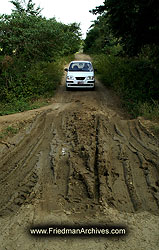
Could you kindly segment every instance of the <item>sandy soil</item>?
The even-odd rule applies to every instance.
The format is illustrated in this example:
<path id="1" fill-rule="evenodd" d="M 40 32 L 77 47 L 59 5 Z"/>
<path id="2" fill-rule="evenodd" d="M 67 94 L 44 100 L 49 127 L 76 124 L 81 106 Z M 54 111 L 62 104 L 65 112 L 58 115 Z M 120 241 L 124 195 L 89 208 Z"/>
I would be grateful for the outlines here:
<path id="1" fill-rule="evenodd" d="M 0 130 L 10 125 L 21 128 L 17 135 L 0 141 L 0 224 L 0 250 L 27 250 L 31 249 L 50 250 L 66 249 L 75 250 L 113 249 L 130 250 L 159 250 L 159 141 L 147 128 L 147 122 L 143 118 L 131 119 L 122 109 L 119 100 L 112 91 L 108 90 L 97 80 L 95 91 L 77 90 L 66 91 L 64 78 L 51 104 L 46 107 L 13 115 L 0 117 Z M 127 236 L 101 237 L 89 237 L 85 238 L 73 237 L 38 237 L 30 235 L 30 228 L 49 226 L 55 226 L 71 225 L 72 227 L 93 226 L 113 227 L 120 226 L 126 228 Z M 77 59 L 89 60 L 88 55 L 76 54 Z"/>

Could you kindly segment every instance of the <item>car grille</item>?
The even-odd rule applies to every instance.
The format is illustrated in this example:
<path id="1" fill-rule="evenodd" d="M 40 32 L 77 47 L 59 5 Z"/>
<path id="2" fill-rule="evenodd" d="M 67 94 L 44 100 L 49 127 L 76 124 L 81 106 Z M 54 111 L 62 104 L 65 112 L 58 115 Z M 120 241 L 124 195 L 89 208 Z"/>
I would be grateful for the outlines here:
<path id="1" fill-rule="evenodd" d="M 84 80 L 86 78 L 84 77 L 76 77 L 76 80 Z"/>

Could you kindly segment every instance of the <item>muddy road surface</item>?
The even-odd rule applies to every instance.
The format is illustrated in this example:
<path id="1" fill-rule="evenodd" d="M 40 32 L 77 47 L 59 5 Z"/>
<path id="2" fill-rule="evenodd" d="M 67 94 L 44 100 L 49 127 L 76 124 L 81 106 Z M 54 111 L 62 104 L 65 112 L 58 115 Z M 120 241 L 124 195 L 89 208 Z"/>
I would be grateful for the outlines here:
<path id="1" fill-rule="evenodd" d="M 4 124 L 11 120 L 17 123 L 28 116 L 29 122 L 16 136 L 0 143 L 0 220 L 1 224 L 0 233 L 0 250 L 35 249 L 68 249 L 72 250 L 83 249 L 123 249 L 140 250 L 144 249 L 155 250 L 159 249 L 159 141 L 149 130 L 142 118 L 132 119 L 122 110 L 120 102 L 113 92 L 107 89 L 97 80 L 95 91 L 87 90 L 65 90 L 65 83 L 64 79 L 50 105 L 40 109 L 2 118 Z M 74 226 L 99 225 L 123 226 L 128 232 L 126 236 L 83 238 L 71 237 L 39 237 L 31 236 L 29 229 L 33 227 L 48 225 L 70 225 Z M 89 60 L 87 55 L 77 54 L 76 59 Z"/>

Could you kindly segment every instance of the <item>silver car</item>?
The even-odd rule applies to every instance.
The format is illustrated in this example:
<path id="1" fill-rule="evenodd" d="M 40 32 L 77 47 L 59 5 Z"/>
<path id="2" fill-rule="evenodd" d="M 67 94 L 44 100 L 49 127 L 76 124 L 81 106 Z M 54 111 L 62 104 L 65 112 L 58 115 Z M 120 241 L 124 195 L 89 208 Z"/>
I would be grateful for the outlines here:
<path id="1" fill-rule="evenodd" d="M 72 61 L 69 65 L 69 67 L 64 70 L 67 71 L 66 82 L 66 90 L 70 89 L 71 88 L 89 88 L 94 89 L 95 87 L 95 81 L 94 74 L 95 70 L 94 70 L 91 62 L 89 61 Z"/>

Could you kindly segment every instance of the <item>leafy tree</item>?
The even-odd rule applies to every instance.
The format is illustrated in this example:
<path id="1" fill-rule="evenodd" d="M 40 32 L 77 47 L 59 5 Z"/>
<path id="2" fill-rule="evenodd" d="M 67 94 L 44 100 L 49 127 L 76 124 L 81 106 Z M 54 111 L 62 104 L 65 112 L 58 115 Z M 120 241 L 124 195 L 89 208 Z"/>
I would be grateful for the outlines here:
<path id="1" fill-rule="evenodd" d="M 65 25 L 64 30 L 65 35 L 64 38 L 64 45 L 65 53 L 68 54 L 73 54 L 78 51 L 81 43 L 81 35 L 80 24 L 76 23 L 71 23 L 73 24 Z"/>
<path id="2" fill-rule="evenodd" d="M 28 0 L 27 4 L 25 0 L 11 0 L 13 1 L 9 1 L 14 5 L 15 9 L 14 11 L 13 9 L 13 12 L 24 13 L 37 16 L 41 13 L 42 9 L 41 10 L 40 6 L 36 8 L 35 7 L 35 2 L 34 4 L 32 0 Z"/>
<path id="3" fill-rule="evenodd" d="M 116 42 L 114 38 L 110 29 L 107 16 L 106 17 L 105 13 L 103 14 L 97 18 L 97 20 L 91 25 L 90 29 L 87 33 L 87 35 L 85 41 L 84 51 L 94 53 L 104 52 L 105 51 L 107 47 L 115 45 Z"/>
<path id="4" fill-rule="evenodd" d="M 97 7 L 91 12 L 95 14 L 99 13 L 100 14 L 105 13 L 109 19 L 109 23 L 113 33 L 115 37 L 119 39 L 125 50 L 129 55 L 135 55 L 146 45 L 150 45 L 154 44 L 158 46 L 159 44 L 159 0 L 131 0 L 133 1 L 125 0 L 105 0 L 103 5 Z"/>
<path id="5" fill-rule="evenodd" d="M 26 5 L 25 1 L 14 0 L 12 2 L 16 8 L 11 15 L 2 15 L 0 18 L 0 40 L 1 54 L 6 55 L 21 57 L 25 58 L 25 60 L 51 60 L 58 55 L 62 55 L 66 54 L 75 53 L 78 49 L 80 45 L 80 29 L 79 25 L 75 23 L 67 25 L 57 22 L 55 18 L 47 19 L 41 16 L 40 15 L 41 7 L 35 8 L 35 4 L 32 3 L 32 0 L 29 0 Z"/>
<path id="6" fill-rule="evenodd" d="M 4 14 L 0 16 L 0 101 L 11 102 L 14 100 L 28 99 L 32 97 L 36 97 L 54 89 L 56 85 L 60 80 L 63 64 L 57 63 L 62 61 L 62 57 L 72 54 L 78 51 L 81 43 L 81 33 L 79 24 L 75 23 L 67 25 L 60 22 L 57 22 L 55 18 L 46 19 L 40 15 L 41 11 L 40 7 L 36 8 L 32 0 L 24 1 L 26 0 L 11 0 L 15 8 L 9 16 Z"/>

